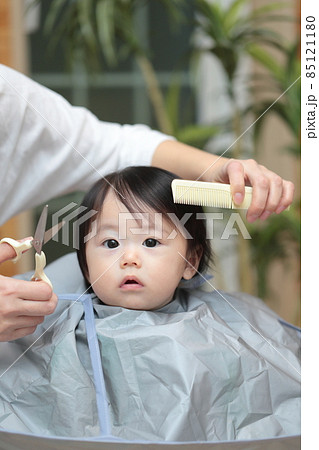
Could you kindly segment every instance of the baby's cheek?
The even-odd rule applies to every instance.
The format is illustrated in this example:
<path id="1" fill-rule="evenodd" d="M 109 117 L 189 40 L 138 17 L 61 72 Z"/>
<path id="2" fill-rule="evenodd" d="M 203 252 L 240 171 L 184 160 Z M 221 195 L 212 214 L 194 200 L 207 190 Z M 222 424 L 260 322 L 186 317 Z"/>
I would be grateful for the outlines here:
<path id="1" fill-rule="evenodd" d="M 181 272 L 178 267 L 174 267 L 174 263 L 170 265 L 166 265 L 162 270 L 160 268 L 155 276 L 155 284 L 157 289 L 159 293 L 166 295 L 171 292 L 174 292 L 182 277 Z"/>
<path id="2" fill-rule="evenodd" d="M 103 284 L 104 283 L 102 283 L 97 282 L 92 285 L 92 288 L 94 292 L 100 300 L 104 303 L 106 303 L 105 298 L 106 300 L 106 295 L 105 288 Z"/>

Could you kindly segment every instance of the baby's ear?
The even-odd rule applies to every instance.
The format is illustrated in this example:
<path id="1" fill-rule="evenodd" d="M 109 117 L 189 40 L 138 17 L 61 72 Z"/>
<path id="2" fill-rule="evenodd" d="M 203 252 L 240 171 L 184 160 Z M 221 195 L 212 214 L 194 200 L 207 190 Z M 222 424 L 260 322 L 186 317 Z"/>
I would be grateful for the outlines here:
<path id="1" fill-rule="evenodd" d="M 182 277 L 186 280 L 187 280 L 191 279 L 197 272 L 200 261 L 201 260 L 202 252 L 197 251 L 193 251 L 188 254 L 184 272 Z"/>

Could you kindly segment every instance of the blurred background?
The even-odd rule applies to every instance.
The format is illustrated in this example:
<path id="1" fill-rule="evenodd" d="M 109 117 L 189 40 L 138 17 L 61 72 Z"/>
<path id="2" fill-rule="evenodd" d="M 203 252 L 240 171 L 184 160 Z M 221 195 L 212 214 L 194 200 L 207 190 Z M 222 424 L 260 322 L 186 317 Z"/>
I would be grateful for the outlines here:
<path id="1" fill-rule="evenodd" d="M 242 214 L 235 220 L 223 209 L 224 220 L 214 220 L 211 224 L 212 244 L 215 252 L 214 287 L 230 291 L 242 291 L 258 296 L 285 319 L 295 324 L 300 325 L 300 0 L 280 1 L 252 0 L 6 0 L 0 0 L 0 62 L 21 71 L 40 83 L 61 94 L 74 105 L 87 107 L 101 120 L 123 123 L 143 123 L 177 137 L 181 141 L 223 156 L 247 159 L 252 158 L 296 184 L 295 201 L 289 211 L 271 217 L 264 223 L 248 224 Z M 41 207 L 22 213 L 0 228 L 0 237 L 20 238 L 32 235 Z M 27 253 L 16 266 L 9 262 L 1 266 L 1 274 L 11 275 L 33 269 L 33 255 Z M 44 248 L 49 262 L 74 249 L 59 242 L 50 242 Z M 72 202 L 79 204 L 83 193 L 78 193 L 50 201 L 50 215 Z M 252 239 L 243 239 L 243 228 Z"/>

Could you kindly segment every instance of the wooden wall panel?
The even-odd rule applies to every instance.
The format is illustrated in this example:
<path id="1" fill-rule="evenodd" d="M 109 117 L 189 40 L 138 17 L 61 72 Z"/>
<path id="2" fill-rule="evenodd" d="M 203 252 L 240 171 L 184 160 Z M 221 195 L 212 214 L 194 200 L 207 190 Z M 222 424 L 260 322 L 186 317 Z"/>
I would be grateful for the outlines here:
<path id="1" fill-rule="evenodd" d="M 7 65 L 12 66 L 12 42 L 11 25 L 10 27 L 11 21 L 11 15 L 10 0 L 0 0 L 0 62 Z"/>
<path id="2" fill-rule="evenodd" d="M 0 0 L 0 63 L 4 64 L 19 70 L 25 71 L 25 63 L 26 57 L 25 46 L 25 37 L 21 26 L 23 14 L 23 1 L 19 0 Z M 0 227 L 0 238 L 7 237 L 18 239 L 29 236 L 32 232 L 30 234 L 32 220 L 31 219 L 31 213 L 23 213 L 10 220 Z M 33 259 L 31 250 L 18 262 L 14 264 L 10 261 L 1 264 L 0 269 L 0 275 L 11 276 L 29 270 L 32 264 Z"/>

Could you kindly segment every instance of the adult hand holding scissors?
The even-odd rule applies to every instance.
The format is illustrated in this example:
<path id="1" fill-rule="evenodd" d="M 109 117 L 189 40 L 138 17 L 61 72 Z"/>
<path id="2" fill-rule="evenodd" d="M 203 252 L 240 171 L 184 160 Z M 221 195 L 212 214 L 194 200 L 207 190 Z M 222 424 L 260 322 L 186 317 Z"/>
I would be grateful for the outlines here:
<path id="1" fill-rule="evenodd" d="M 10 259 L 15 260 L 19 259 L 24 251 L 32 247 L 36 248 L 35 262 L 36 266 L 32 280 L 38 282 L 33 282 L 21 280 L 0 276 L 0 341 L 10 341 L 33 333 L 38 325 L 43 322 L 45 316 L 53 313 L 57 304 L 57 296 L 53 293 L 52 286 L 49 279 L 45 275 L 43 271 L 45 264 L 45 257 L 42 251 L 42 245 L 54 236 L 62 224 L 49 230 L 45 234 L 45 227 L 47 215 L 47 207 L 45 207 L 40 217 L 34 237 L 20 241 L 16 241 L 10 238 L 3 238 L 0 244 L 0 263 Z"/>

